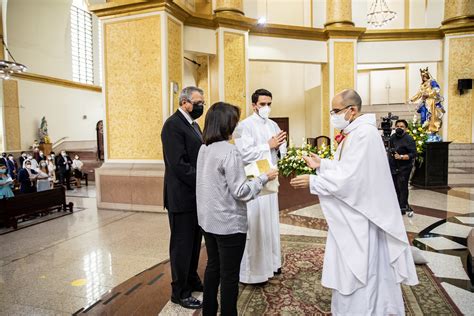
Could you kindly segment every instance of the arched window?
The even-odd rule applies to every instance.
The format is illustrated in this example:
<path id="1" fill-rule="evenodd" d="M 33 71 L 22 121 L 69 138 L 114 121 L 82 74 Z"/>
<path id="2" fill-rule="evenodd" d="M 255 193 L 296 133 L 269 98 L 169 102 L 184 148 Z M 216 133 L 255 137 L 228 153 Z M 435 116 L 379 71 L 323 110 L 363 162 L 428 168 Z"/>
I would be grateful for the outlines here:
<path id="1" fill-rule="evenodd" d="M 83 0 L 73 0 L 70 11 L 71 15 L 71 37 L 72 59 L 72 66 L 73 80 L 81 83 L 94 84 L 94 72 L 93 35 L 92 16 L 90 12 L 88 12 Z"/>

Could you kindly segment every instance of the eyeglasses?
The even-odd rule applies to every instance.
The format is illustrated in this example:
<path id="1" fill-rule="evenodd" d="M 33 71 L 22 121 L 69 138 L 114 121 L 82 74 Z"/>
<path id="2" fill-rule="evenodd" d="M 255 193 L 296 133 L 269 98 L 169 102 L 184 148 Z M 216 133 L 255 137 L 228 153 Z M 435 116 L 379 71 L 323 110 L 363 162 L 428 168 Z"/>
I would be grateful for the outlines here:
<path id="1" fill-rule="evenodd" d="M 353 106 L 354 105 L 349 105 L 341 109 L 334 109 L 330 111 L 330 114 L 333 115 L 338 113 L 348 108 Z"/>
<path id="2" fill-rule="evenodd" d="M 203 108 L 206 104 L 204 101 L 192 102 L 192 100 L 188 100 L 190 99 L 186 100 L 194 106 L 203 106 Z"/>

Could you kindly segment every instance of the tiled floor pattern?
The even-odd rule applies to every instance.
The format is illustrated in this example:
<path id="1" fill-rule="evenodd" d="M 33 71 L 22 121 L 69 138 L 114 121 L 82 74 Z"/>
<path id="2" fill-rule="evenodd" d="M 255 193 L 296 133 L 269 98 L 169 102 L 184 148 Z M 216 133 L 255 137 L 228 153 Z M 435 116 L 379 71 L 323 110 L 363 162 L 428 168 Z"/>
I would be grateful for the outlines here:
<path id="1" fill-rule="evenodd" d="M 94 186 L 70 193 L 68 199 L 85 210 L 76 213 L 0 236 L 0 315 L 68 315 L 94 303 L 105 294 L 137 274 L 168 258 L 169 227 L 166 214 L 125 212 L 97 210 Z M 416 213 L 412 218 L 404 217 L 406 228 L 412 238 L 430 227 L 429 233 L 416 241 L 422 248 L 431 268 L 453 300 L 465 314 L 474 312 L 474 293 L 465 288 L 454 285 L 456 280 L 468 283 L 465 264 L 457 253 L 466 251 L 465 237 L 474 220 L 468 214 L 474 213 L 474 182 L 472 174 L 457 173 L 449 176 L 453 188 L 444 192 L 415 189 L 411 191 L 410 200 Z M 327 236 L 327 227 L 320 205 L 314 205 L 295 210 L 281 211 L 281 234 L 317 236 Z M 166 304 L 166 296 L 156 299 L 157 303 L 164 298 L 162 314 L 191 314 L 172 303 Z M 449 217 L 453 219 L 437 225 L 440 221 Z M 170 281 L 160 279 L 156 283 Z"/>

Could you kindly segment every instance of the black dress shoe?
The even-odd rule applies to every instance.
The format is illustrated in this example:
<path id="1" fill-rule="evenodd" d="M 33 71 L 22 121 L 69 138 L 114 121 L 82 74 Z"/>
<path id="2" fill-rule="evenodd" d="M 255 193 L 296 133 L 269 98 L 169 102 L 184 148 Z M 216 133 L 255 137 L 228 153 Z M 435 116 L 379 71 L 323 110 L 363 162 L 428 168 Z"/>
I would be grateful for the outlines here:
<path id="1" fill-rule="evenodd" d="M 282 274 L 282 272 L 281 268 L 277 268 L 279 269 L 275 272 L 274 271 L 274 275 L 278 275 Z"/>
<path id="2" fill-rule="evenodd" d="M 183 307 L 189 309 L 201 309 L 202 307 L 202 302 L 199 300 L 191 296 L 190 297 L 183 299 L 177 299 L 172 297 L 171 300 L 173 303 L 178 304 Z"/>

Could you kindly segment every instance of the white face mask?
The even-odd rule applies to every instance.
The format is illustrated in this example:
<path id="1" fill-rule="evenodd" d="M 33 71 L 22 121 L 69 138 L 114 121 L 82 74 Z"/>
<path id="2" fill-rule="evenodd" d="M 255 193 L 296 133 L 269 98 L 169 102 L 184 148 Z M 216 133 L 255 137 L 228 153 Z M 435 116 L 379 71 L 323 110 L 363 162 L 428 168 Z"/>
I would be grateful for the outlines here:
<path id="1" fill-rule="evenodd" d="M 61 153 L 61 154 L 64 158 L 66 155 L 66 153 Z"/>
<path id="2" fill-rule="evenodd" d="M 336 129 L 342 130 L 347 127 L 350 123 L 350 121 L 345 119 L 345 115 L 346 113 L 344 110 L 344 113 L 340 114 L 335 114 L 331 115 L 331 121 L 333 125 Z"/>
<path id="3" fill-rule="evenodd" d="M 271 112 L 271 108 L 268 106 L 262 106 L 258 111 L 258 115 L 264 119 L 268 119 Z"/>

